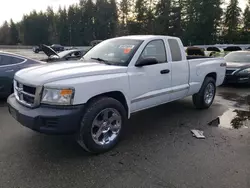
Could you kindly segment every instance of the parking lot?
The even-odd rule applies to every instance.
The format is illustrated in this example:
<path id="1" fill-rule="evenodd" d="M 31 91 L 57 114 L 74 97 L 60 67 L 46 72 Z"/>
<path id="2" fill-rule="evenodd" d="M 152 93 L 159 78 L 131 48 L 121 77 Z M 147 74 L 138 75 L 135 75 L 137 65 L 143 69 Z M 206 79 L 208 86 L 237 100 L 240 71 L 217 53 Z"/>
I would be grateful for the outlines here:
<path id="1" fill-rule="evenodd" d="M 250 113 L 250 88 L 243 86 L 223 86 L 218 88 L 217 95 L 214 103 L 210 109 L 201 111 L 194 108 L 190 97 L 135 114 L 129 120 L 125 129 L 125 133 L 119 145 L 113 150 L 102 155 L 94 156 L 86 153 L 77 145 L 72 136 L 48 136 L 36 133 L 20 125 L 9 115 L 5 99 L 0 101 L 0 188 L 34 188 L 63 187 L 67 188 L 82 187 L 130 187 L 156 187 L 177 188 L 230 188 L 250 188 Z M 34 54 L 31 50 L 13 51 L 37 59 L 43 58 L 43 54 Z M 196 139 L 191 132 L 192 128 L 204 131 L 205 139 Z"/>
<path id="2" fill-rule="evenodd" d="M 5 101 L 1 100 L 0 115 L 1 124 L 0 131 L 0 184 L 2 188 L 19 187 L 25 188 L 32 187 L 108 187 L 186 187 L 238 187 L 245 188 L 250 187 L 250 168 L 249 157 L 250 131 L 247 120 L 240 129 L 231 128 L 229 121 L 236 116 L 232 111 L 236 109 L 243 113 L 249 110 L 249 88 L 220 87 L 215 103 L 209 110 L 201 111 L 194 109 L 190 98 L 165 105 L 133 115 L 132 119 L 127 123 L 126 132 L 120 144 L 111 152 L 97 156 L 92 156 L 86 153 L 75 143 L 73 138 L 69 136 L 47 136 L 39 134 L 21 126 L 8 113 Z M 199 140 L 193 137 L 190 131 L 192 129 L 204 130 L 205 140 Z M 221 126 L 212 123 L 213 127 L 207 124 L 223 114 L 227 116 L 221 118 Z M 237 120 L 240 124 L 242 118 Z"/>

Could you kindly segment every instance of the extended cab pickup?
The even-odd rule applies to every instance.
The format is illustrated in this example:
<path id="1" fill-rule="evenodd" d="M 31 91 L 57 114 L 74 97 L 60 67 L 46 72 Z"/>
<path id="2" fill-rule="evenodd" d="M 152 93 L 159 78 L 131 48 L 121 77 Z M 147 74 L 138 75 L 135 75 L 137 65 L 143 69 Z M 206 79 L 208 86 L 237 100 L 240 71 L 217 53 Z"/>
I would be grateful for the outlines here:
<path id="1" fill-rule="evenodd" d="M 80 61 L 59 63 L 40 66 L 24 69 L 16 73 L 14 80 L 14 93 L 8 99 L 9 111 L 15 119 L 25 126 L 36 131 L 47 134 L 75 134 L 78 142 L 83 148 L 90 152 L 97 153 L 105 152 L 115 146 L 121 134 L 126 121 L 130 116 L 133 113 L 189 96 L 193 96 L 193 102 L 196 107 L 200 109 L 209 108 L 213 102 L 216 91 L 216 87 L 222 84 L 224 80 L 226 67 L 225 59 L 205 58 L 199 59 L 190 57 L 186 57 L 183 45 L 179 38 L 167 36 L 128 36 L 110 39 L 102 42 L 90 50 Z"/>

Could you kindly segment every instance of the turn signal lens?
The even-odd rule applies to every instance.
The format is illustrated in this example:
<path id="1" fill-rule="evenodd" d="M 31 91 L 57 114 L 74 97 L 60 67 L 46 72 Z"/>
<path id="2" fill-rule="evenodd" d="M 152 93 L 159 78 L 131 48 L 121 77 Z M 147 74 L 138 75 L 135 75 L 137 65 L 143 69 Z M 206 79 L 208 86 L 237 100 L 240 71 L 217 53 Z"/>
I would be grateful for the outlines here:
<path id="1" fill-rule="evenodd" d="M 63 96 L 68 95 L 72 95 L 73 93 L 73 91 L 69 89 L 64 89 L 60 91 L 60 95 Z"/>

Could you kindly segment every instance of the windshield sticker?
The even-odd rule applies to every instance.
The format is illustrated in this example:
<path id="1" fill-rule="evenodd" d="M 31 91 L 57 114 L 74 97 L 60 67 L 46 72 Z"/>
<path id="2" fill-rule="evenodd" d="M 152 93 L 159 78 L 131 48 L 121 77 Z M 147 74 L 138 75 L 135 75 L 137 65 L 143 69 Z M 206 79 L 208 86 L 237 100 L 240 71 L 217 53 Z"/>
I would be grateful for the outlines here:
<path id="1" fill-rule="evenodd" d="M 131 51 L 135 46 L 133 45 L 120 45 L 119 48 L 122 49 L 123 49 L 123 53 L 125 54 L 129 54 Z"/>
<path id="2" fill-rule="evenodd" d="M 125 50 L 124 48 L 124 54 L 129 54 L 131 50 L 130 48 L 126 48 Z"/>
<path id="3" fill-rule="evenodd" d="M 136 46 L 132 45 L 120 45 L 119 48 L 122 49 L 130 49 L 130 50 L 134 48 Z"/>

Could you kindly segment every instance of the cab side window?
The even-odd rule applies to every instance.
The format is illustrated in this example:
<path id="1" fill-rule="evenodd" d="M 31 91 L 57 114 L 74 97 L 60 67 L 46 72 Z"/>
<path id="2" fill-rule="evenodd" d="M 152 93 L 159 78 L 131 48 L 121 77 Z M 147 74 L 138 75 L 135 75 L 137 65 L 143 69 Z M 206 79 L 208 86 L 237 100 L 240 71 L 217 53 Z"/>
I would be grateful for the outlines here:
<path id="1" fill-rule="evenodd" d="M 165 46 L 163 41 L 161 40 L 155 40 L 150 42 L 149 42 L 143 51 L 140 58 L 142 59 L 147 58 L 155 58 L 157 59 L 159 63 L 163 63 L 167 62 L 167 59 Z"/>
<path id="2" fill-rule="evenodd" d="M 179 42 L 175 39 L 168 39 L 168 41 L 170 48 L 172 59 L 172 61 L 182 61 L 182 56 L 180 46 L 178 43 Z"/>

